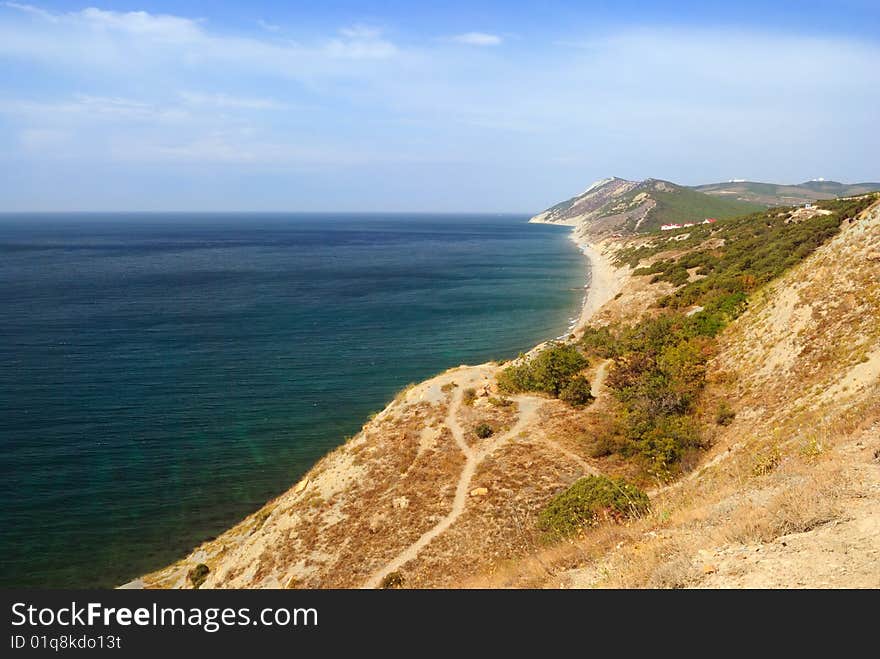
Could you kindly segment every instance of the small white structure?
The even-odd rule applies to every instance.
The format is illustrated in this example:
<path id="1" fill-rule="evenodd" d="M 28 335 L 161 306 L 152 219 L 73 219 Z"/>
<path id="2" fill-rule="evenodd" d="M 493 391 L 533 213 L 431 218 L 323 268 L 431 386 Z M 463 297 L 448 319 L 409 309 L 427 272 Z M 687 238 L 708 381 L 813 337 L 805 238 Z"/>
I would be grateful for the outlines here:
<path id="1" fill-rule="evenodd" d="M 692 227 L 697 225 L 693 221 L 688 223 L 673 223 L 661 225 L 660 230 L 665 231 L 678 229 Z M 715 218 L 706 218 L 699 224 L 711 224 L 717 221 Z"/>

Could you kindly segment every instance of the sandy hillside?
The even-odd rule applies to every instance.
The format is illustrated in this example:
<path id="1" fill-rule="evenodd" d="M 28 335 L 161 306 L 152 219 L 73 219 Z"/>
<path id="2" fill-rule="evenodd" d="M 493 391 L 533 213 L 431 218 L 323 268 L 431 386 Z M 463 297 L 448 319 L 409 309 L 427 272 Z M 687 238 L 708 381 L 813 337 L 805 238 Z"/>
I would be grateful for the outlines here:
<path id="1" fill-rule="evenodd" d="M 556 400 L 534 395 L 500 396 L 494 384 L 499 365 L 460 366 L 408 389 L 350 440 L 321 460 L 300 483 L 216 539 L 205 543 L 179 562 L 133 582 L 130 586 L 193 588 L 192 570 L 202 564 L 209 570 L 201 587 L 547 587 L 679 587 L 802 586 L 879 587 L 880 457 L 880 201 L 802 263 L 758 293 L 748 311 L 720 335 L 720 351 L 711 364 L 705 406 L 708 411 L 725 399 L 737 412 L 732 424 L 715 428 L 710 447 L 692 472 L 673 484 L 657 483 L 651 492 L 652 513 L 629 524 L 604 524 L 571 541 L 549 546 L 536 527 L 537 513 L 558 493 L 584 475 L 625 467 L 590 457 L 589 441 L 609 416 L 610 399 L 603 387 L 607 361 L 590 364 L 595 403 L 577 411 Z M 638 316 L 673 287 L 611 266 L 615 244 L 588 246 L 596 270 L 582 320 L 597 324 Z M 479 425 L 489 425 L 492 435 L 480 437 Z"/>
<path id="2" fill-rule="evenodd" d="M 537 396 L 500 397 L 494 385 L 498 364 L 457 367 L 402 392 L 356 436 L 321 460 L 297 485 L 214 540 L 205 543 L 176 564 L 132 582 L 128 587 L 193 587 L 187 575 L 200 563 L 211 570 L 201 587 L 377 587 L 391 573 L 398 573 L 406 586 L 451 586 L 476 573 L 535 550 L 534 516 L 554 494 L 585 474 L 595 471 L 585 453 L 560 441 L 560 424 L 589 425 L 589 419 L 573 419 L 561 402 Z M 607 246 L 584 245 L 592 263 L 592 278 L 580 324 L 601 308 L 606 314 L 611 300 L 619 310 L 646 304 L 643 284 L 628 281 L 627 270 L 611 266 Z M 478 438 L 477 425 L 488 424 L 493 430 L 491 437 Z"/>
<path id="3" fill-rule="evenodd" d="M 653 514 L 630 525 L 608 526 L 573 542 L 544 549 L 498 575 L 487 575 L 471 581 L 471 585 L 569 587 L 880 587 L 880 285 L 880 204 L 876 204 L 858 219 L 843 225 L 843 232 L 767 289 L 750 310 L 724 332 L 721 352 L 713 364 L 709 400 L 728 400 L 737 413 L 734 423 L 719 431 L 700 467 L 678 482 L 652 492 Z"/>

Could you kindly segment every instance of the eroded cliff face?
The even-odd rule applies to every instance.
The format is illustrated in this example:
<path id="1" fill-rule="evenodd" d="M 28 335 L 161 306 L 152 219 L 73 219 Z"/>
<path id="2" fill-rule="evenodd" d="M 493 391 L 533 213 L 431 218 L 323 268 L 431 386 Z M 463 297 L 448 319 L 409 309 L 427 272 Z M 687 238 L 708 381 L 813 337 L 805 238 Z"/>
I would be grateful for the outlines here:
<path id="1" fill-rule="evenodd" d="M 575 410 L 556 400 L 527 394 L 504 399 L 494 387 L 498 364 L 458 367 L 406 390 L 357 435 L 320 461 L 300 483 L 219 537 L 203 544 L 178 563 L 144 577 L 136 586 L 191 588 L 190 570 L 203 563 L 210 569 L 202 587 L 375 587 L 391 581 L 404 587 L 785 586 L 880 587 L 876 563 L 880 550 L 880 252 L 880 202 L 844 223 L 841 232 L 800 264 L 755 294 L 750 309 L 721 334 L 700 413 L 713 444 L 693 471 L 673 484 L 658 483 L 651 493 L 652 513 L 628 524 L 605 524 L 565 544 L 548 546 L 536 526 L 537 515 L 551 497 L 585 475 L 615 467 L 591 456 L 586 441 L 614 408 L 602 385 L 604 364 L 593 364 L 590 376 L 598 399 L 586 409 Z M 595 325 L 638 316 L 673 286 L 632 275 L 618 278 L 619 290 L 590 319 Z M 730 426 L 716 425 L 712 416 L 723 399 L 737 412 Z M 479 424 L 489 424 L 493 434 L 480 438 Z"/>
<path id="2" fill-rule="evenodd" d="M 707 217 L 726 218 L 760 209 L 761 207 L 736 200 L 710 195 L 666 181 L 651 178 L 638 182 L 615 178 L 607 178 L 594 183 L 584 192 L 533 217 L 530 222 L 558 224 L 573 226 L 580 237 L 600 238 L 615 234 L 631 235 L 658 229 L 665 223 L 701 222 Z"/>
<path id="3" fill-rule="evenodd" d="M 586 222 L 590 222 L 598 219 L 616 199 L 635 188 L 640 183 L 615 177 L 611 177 L 594 182 L 582 193 L 566 201 L 556 205 L 531 218 L 530 222 L 557 224 L 576 227 Z"/>

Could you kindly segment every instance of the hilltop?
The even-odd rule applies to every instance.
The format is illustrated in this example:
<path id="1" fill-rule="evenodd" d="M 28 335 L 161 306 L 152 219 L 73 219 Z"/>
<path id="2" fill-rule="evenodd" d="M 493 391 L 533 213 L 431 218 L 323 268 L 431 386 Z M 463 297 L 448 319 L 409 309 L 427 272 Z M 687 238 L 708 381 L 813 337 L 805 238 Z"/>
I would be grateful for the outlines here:
<path id="1" fill-rule="evenodd" d="M 612 177 L 596 181 L 580 194 L 553 206 L 532 217 L 530 222 L 558 224 L 579 227 L 585 235 L 603 235 L 611 233 L 632 234 L 654 231 L 664 224 L 680 224 L 701 221 L 706 218 L 725 219 L 771 206 L 788 205 L 801 205 L 808 202 L 861 195 L 880 190 L 880 183 L 845 184 L 833 181 L 816 180 L 794 185 L 784 185 L 744 181 L 708 184 L 689 187 L 658 179 L 648 179 L 639 182 Z"/>
<path id="2" fill-rule="evenodd" d="M 404 390 L 357 434 L 319 462 L 298 484 L 222 535 L 201 545 L 181 561 L 130 584 L 149 587 L 646 587 L 807 586 L 880 587 L 875 565 L 880 551 L 880 257 L 880 194 L 818 203 L 814 209 L 775 208 L 683 230 L 602 240 L 590 247 L 594 282 L 581 324 L 566 342 L 545 344 L 511 362 L 458 367 Z"/>
<path id="3" fill-rule="evenodd" d="M 586 227 L 590 234 L 597 235 L 609 233 L 634 233 L 655 230 L 667 223 L 699 222 L 708 217 L 721 219 L 735 216 L 761 208 L 759 204 L 714 196 L 666 181 L 653 179 L 636 182 L 614 177 L 597 181 L 581 194 L 558 204 L 533 217 L 530 221 L 534 222 Z"/>
<path id="4" fill-rule="evenodd" d="M 798 184 L 785 185 L 746 181 L 733 181 L 700 185 L 692 187 L 695 191 L 723 198 L 769 206 L 776 205 L 796 205 L 819 200 L 860 195 L 880 190 L 880 183 L 874 182 L 848 184 L 818 179 Z"/>

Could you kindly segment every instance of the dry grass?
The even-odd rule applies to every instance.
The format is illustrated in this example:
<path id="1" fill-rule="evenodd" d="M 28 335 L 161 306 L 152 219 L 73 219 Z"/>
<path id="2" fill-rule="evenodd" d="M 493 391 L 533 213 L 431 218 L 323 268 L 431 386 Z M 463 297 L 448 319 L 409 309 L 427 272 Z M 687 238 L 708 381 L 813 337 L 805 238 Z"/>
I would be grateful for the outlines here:
<path id="1" fill-rule="evenodd" d="M 640 470 L 621 457 L 591 458 L 594 440 L 609 417 L 603 397 L 581 411 L 548 399 L 526 434 L 511 440 L 480 465 L 471 487 L 486 487 L 489 495 L 470 499 L 462 516 L 400 571 L 406 587 L 689 587 L 716 578 L 717 563 L 731 548 L 763 546 L 793 534 L 816 533 L 847 518 L 855 498 L 852 472 L 853 438 L 869 436 L 880 421 L 880 379 L 869 375 L 880 341 L 880 262 L 863 259 L 864 250 L 880 250 L 880 220 L 872 230 L 834 240 L 781 280 L 756 294 L 751 309 L 720 336 L 720 354 L 711 362 L 707 388 L 698 415 L 710 434 L 711 448 L 674 484 L 652 483 L 652 513 L 624 524 L 605 523 L 561 544 L 547 545 L 536 527 L 537 514 L 550 498 L 592 468 L 631 479 Z M 321 461 L 309 474 L 310 486 L 299 495 L 292 490 L 174 566 L 146 578 L 148 584 L 174 587 L 195 563 L 206 563 L 212 570 L 204 586 L 354 587 L 436 523 L 451 507 L 456 481 L 465 459 L 444 424 L 450 397 L 474 388 L 471 404 L 460 408 L 459 421 L 474 444 L 473 426 L 487 420 L 500 433 L 515 422 L 516 407 L 493 404 L 485 387 L 493 368 L 450 371 L 437 383 L 438 397 L 420 403 L 427 382 L 408 388 L 354 438 Z M 648 286 L 646 277 L 634 277 L 594 319 L 601 323 L 641 314 L 664 291 L 665 284 Z M 714 424 L 719 401 L 728 401 L 737 414 L 728 427 Z"/>
<path id="2" fill-rule="evenodd" d="M 765 503 L 761 505 L 750 503 L 740 506 L 720 532 L 720 539 L 743 544 L 770 542 L 783 535 L 809 531 L 840 517 L 842 510 L 841 502 L 846 488 L 846 482 L 840 466 L 836 464 L 827 464 L 817 469 L 801 468 L 784 482 L 784 486 Z"/>

